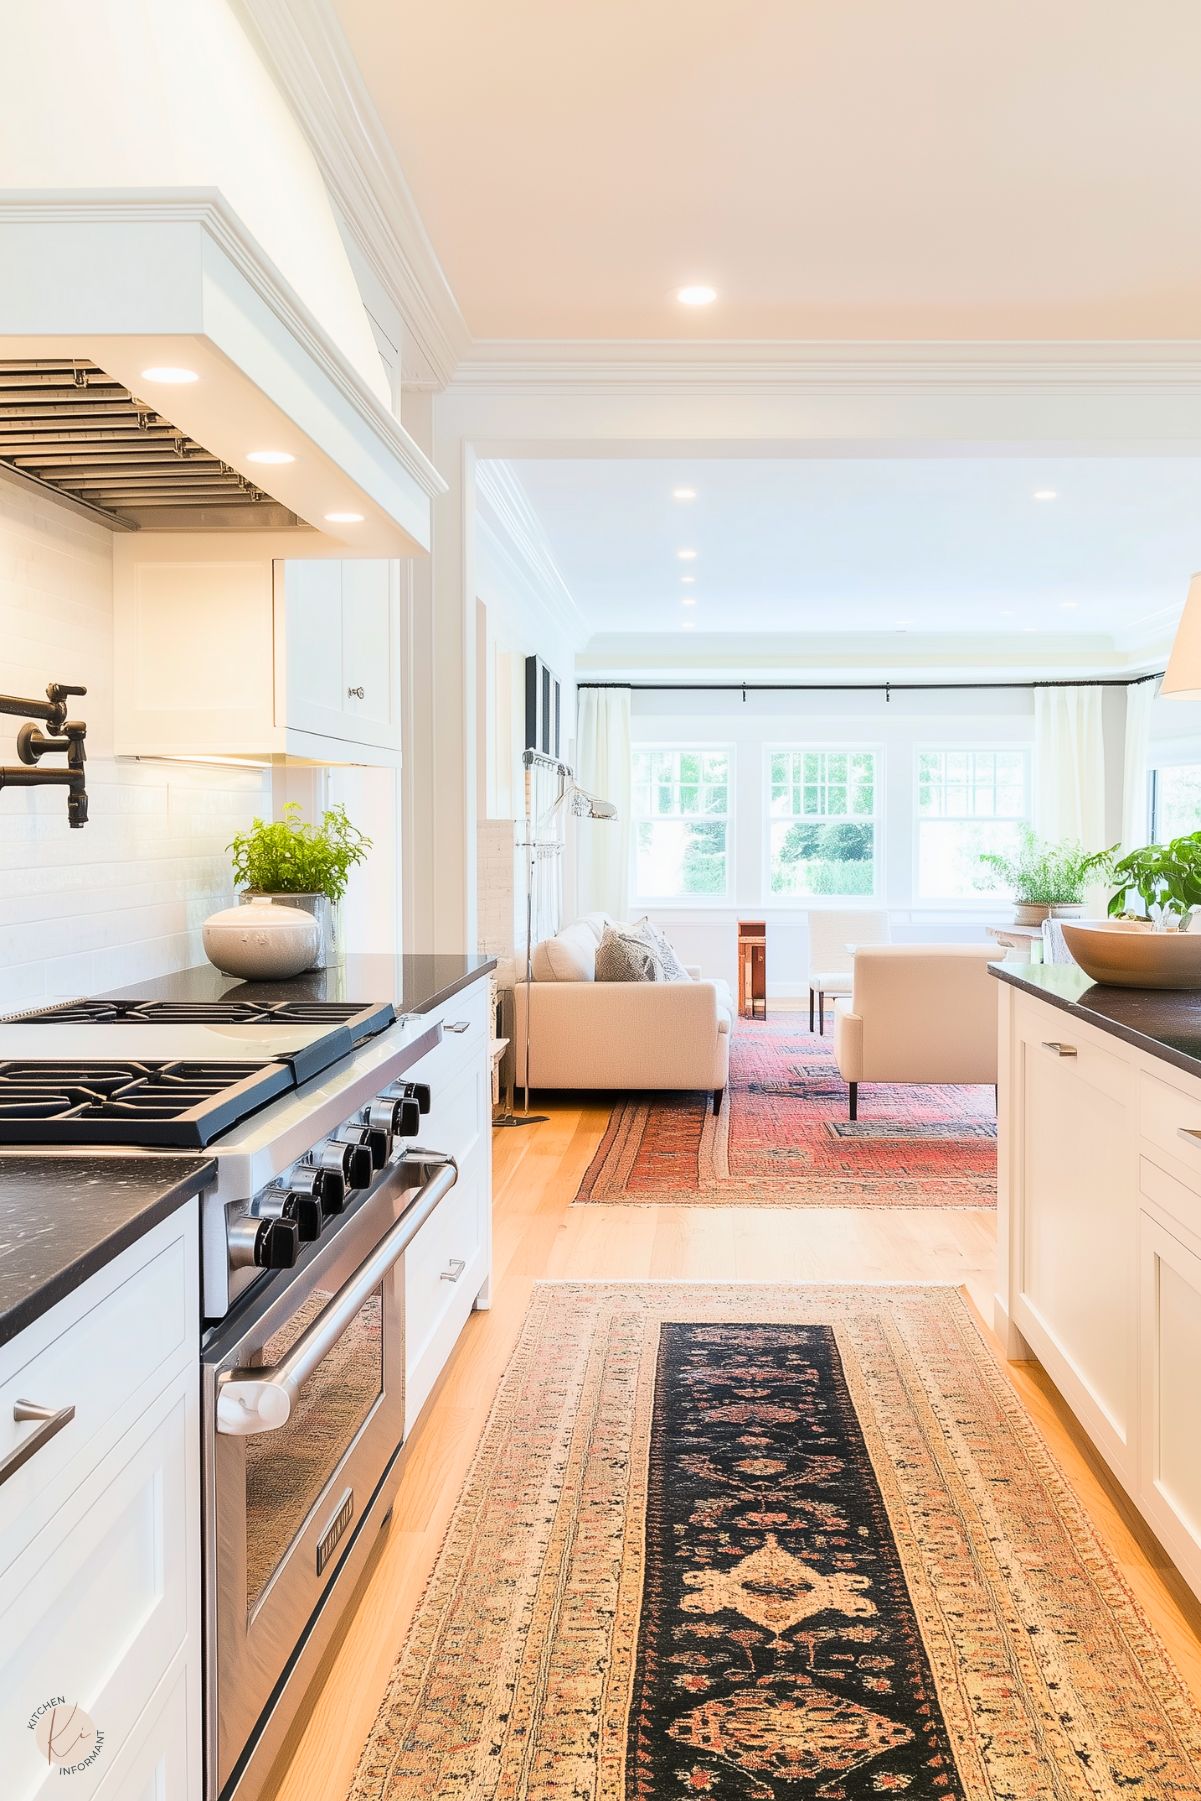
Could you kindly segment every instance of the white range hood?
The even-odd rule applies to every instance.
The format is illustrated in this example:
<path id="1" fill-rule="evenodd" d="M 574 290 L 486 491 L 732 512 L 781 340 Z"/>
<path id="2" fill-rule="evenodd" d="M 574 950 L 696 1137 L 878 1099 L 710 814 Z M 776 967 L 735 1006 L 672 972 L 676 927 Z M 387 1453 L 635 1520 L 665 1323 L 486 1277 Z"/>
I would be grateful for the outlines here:
<path id="1" fill-rule="evenodd" d="M 326 331 L 217 189 L 157 191 L 8 191 L 0 202 L 0 366 L 94 365 L 146 410 L 146 436 L 161 445 L 177 427 L 179 456 L 172 466 L 235 473 L 276 506 L 241 507 L 237 526 L 295 530 L 297 553 L 401 557 L 429 549 L 431 500 L 446 486 L 367 378 Z M 103 453 L 97 446 L 95 420 L 75 459 L 68 436 L 52 462 L 31 456 L 18 431 L 9 440 L 27 454 L 9 456 L 0 442 L 0 475 L 7 469 L 111 515 L 110 523 L 148 529 L 159 523 L 152 506 L 114 508 L 92 465 L 104 471 L 132 441 L 127 407 L 123 431 Z M 196 501 L 162 511 L 164 529 L 220 527 L 230 523 L 196 480 Z M 145 373 L 163 369 L 187 369 L 196 379 L 176 384 Z M 287 454 L 288 462 L 259 462 L 261 452 Z M 64 395 L 62 433 L 75 430 Z M 40 401 L 36 413 L 44 428 L 48 410 Z M 339 523 L 330 514 L 360 515 Z"/>

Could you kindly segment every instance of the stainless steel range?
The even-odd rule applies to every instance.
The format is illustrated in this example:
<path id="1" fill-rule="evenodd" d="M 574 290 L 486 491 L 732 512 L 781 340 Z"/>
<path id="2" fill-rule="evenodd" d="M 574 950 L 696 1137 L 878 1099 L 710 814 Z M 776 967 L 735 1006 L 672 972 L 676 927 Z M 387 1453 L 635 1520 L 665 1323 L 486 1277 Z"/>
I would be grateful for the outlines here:
<path id="1" fill-rule="evenodd" d="M 255 1792 L 359 1570 L 394 1494 L 405 1420 L 404 1252 L 457 1180 L 453 1159 L 417 1145 L 430 1090 L 405 1074 L 441 1040 L 441 1025 L 381 1004 L 87 1001 L 0 1023 L 0 1143 L 52 1147 L 57 1151 L 204 1150 L 216 1160 L 216 1181 L 201 1195 L 201 1249 L 206 1671 L 206 1784 L 210 1801 Z"/>

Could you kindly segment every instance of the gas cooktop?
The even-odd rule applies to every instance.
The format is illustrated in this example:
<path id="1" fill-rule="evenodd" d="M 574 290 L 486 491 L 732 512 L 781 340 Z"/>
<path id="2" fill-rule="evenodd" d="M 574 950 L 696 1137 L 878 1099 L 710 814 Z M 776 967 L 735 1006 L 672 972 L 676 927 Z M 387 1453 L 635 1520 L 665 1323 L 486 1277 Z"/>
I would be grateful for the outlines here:
<path id="1" fill-rule="evenodd" d="M 27 1013 L 8 1023 L 42 1023 L 165 1025 L 261 1025 L 344 1026 L 355 1044 L 393 1024 L 397 1015 L 391 1003 L 368 1004 L 296 998 L 265 1002 L 233 999 L 188 1001 L 82 998 Z"/>
<path id="2" fill-rule="evenodd" d="M 0 1059 L 0 1144 L 116 1145 L 198 1149 L 294 1085 L 293 1071 L 286 1064 L 271 1062 L 58 1060 L 27 1061 Z"/>

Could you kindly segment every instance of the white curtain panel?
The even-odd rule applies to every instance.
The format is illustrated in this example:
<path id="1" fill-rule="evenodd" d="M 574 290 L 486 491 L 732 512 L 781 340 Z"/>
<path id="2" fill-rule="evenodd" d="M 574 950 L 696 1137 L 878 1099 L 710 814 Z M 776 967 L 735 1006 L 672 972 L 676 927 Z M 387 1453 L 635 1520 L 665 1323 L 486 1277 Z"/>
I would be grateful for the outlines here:
<path id="1" fill-rule="evenodd" d="M 1126 687 L 1123 784 L 1122 849 L 1127 851 L 1146 845 L 1150 834 L 1149 807 L 1149 767 L 1151 719 L 1160 684 L 1157 677 Z"/>
<path id="2" fill-rule="evenodd" d="M 1042 687 L 1035 689 L 1035 828 L 1048 839 L 1077 841 L 1090 852 L 1105 845 L 1105 765 L 1102 714 L 1102 690 L 1098 687 Z"/>
<path id="3" fill-rule="evenodd" d="M 630 689 L 583 689 L 579 690 L 576 750 L 577 775 L 580 785 L 596 797 L 612 802 L 618 811 L 616 821 L 576 821 L 578 907 L 581 914 L 600 909 L 623 921 L 627 916 L 629 904 L 630 856 Z"/>

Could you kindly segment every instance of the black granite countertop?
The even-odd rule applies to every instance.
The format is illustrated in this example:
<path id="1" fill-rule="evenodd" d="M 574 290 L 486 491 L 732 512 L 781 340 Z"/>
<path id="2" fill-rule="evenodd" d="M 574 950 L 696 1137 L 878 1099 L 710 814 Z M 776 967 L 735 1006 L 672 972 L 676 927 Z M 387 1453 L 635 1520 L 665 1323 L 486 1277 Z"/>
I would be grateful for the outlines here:
<path id="1" fill-rule="evenodd" d="M 310 971 L 289 980 L 274 982 L 246 982 L 224 975 L 207 963 L 107 993 L 103 998 L 161 999 L 177 1002 L 230 999 L 265 1003 L 296 998 L 362 1003 L 392 1001 L 398 1012 L 430 1012 L 469 984 L 486 976 L 495 966 L 495 960 L 478 954 L 444 953 L 392 957 L 380 955 L 348 955 L 342 963 L 327 969 Z"/>
<path id="2" fill-rule="evenodd" d="M 1124 988 L 1095 983 L 1078 965 L 994 963 L 991 970 L 1001 980 L 1075 1016 L 1094 1027 L 1201 1078 L 1201 992 Z"/>
<path id="3" fill-rule="evenodd" d="M 41 1154 L 17 1150 L 0 1152 L 0 1344 L 6 1343 L 201 1189 L 216 1170 L 212 1160 L 181 1155 L 73 1155 L 64 1151 Z"/>

